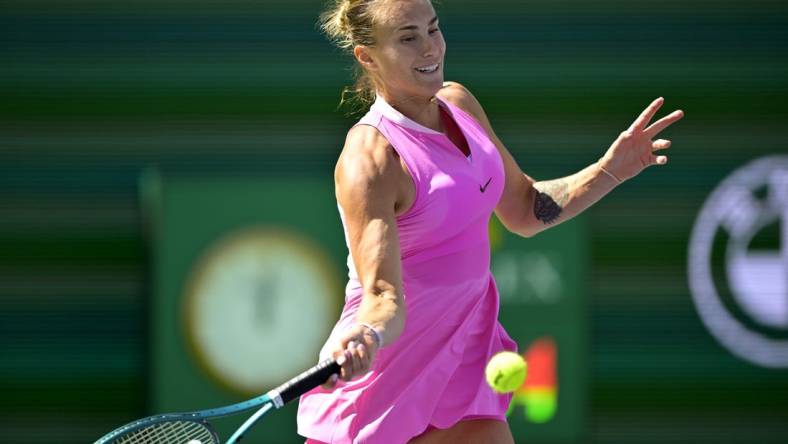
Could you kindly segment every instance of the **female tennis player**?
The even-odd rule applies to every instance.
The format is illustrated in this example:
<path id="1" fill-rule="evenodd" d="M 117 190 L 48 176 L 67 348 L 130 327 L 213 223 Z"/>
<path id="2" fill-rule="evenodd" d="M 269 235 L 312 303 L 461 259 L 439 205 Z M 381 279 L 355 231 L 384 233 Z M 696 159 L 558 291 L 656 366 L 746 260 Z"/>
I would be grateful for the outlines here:
<path id="1" fill-rule="evenodd" d="M 507 229 L 526 238 L 578 215 L 621 183 L 652 165 L 665 165 L 667 158 L 653 152 L 670 147 L 670 141 L 652 138 L 684 115 L 679 110 L 649 125 L 664 99 L 655 99 L 597 161 L 572 176 L 539 182 L 526 175 L 493 130 L 482 107 L 469 90 L 457 82 L 444 82 L 443 70 L 446 47 L 430 0 L 337 0 L 321 16 L 322 28 L 339 46 L 351 52 L 361 70 L 354 91 L 375 101 L 365 116 L 348 133 L 335 170 L 336 195 L 349 250 L 349 275 L 343 312 L 321 352 L 321 358 L 334 356 L 342 366 L 341 377 L 301 396 L 297 430 L 311 443 L 514 443 L 504 415 L 512 395 L 497 395 L 485 384 L 484 369 L 490 357 L 501 350 L 516 351 L 516 346 L 497 320 L 500 299 L 490 269 L 488 223 L 493 210 Z"/>

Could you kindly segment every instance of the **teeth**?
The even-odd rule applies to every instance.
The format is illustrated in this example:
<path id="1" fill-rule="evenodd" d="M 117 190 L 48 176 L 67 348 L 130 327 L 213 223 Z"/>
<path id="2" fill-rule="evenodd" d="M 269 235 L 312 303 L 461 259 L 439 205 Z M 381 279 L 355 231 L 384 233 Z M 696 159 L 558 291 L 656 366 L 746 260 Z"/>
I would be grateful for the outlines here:
<path id="1" fill-rule="evenodd" d="M 438 64 L 435 64 L 433 65 L 421 68 L 416 68 L 417 71 L 425 73 L 429 72 L 433 72 L 437 70 L 438 66 Z"/>

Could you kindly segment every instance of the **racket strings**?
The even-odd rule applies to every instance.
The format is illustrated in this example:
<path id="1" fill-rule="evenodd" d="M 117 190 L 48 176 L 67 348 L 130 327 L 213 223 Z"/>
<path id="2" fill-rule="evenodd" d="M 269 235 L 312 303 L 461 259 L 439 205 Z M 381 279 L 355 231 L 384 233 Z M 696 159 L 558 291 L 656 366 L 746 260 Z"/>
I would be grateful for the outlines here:
<path id="1" fill-rule="evenodd" d="M 117 439 L 113 444 L 194 444 L 195 439 L 199 444 L 219 444 L 215 437 L 215 434 L 208 428 L 207 424 L 188 421 L 169 421 L 152 425 L 125 435 Z"/>

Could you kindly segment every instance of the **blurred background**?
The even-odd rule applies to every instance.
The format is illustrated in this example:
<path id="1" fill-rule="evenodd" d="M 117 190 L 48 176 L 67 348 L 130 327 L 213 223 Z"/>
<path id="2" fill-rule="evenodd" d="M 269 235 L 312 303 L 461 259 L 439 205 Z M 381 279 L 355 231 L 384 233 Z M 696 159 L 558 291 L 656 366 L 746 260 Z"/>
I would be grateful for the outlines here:
<path id="1" fill-rule="evenodd" d="M 333 196 L 333 167 L 348 128 L 359 118 L 336 110 L 342 87 L 350 83 L 351 60 L 334 49 L 314 27 L 323 2 L 310 0 L 173 0 L 103 1 L 5 0 L 0 8 L 0 410 L 4 443 L 85 443 L 136 417 L 162 411 L 205 408 L 239 400 L 272 384 L 313 360 L 341 303 L 346 251 Z M 509 419 L 521 442 L 665 443 L 783 443 L 788 441 L 788 240 L 787 167 L 775 156 L 750 173 L 732 202 L 699 217 L 710 196 L 730 175 L 764 156 L 788 155 L 785 139 L 788 91 L 788 9 L 781 1 L 444 1 L 436 6 L 447 43 L 446 78 L 464 83 L 481 101 L 497 132 L 526 173 L 539 180 L 568 175 L 593 162 L 656 96 L 667 98 L 659 116 L 683 108 L 686 118 L 660 135 L 673 141 L 667 166 L 650 169 L 619 188 L 579 218 L 531 239 L 516 239 L 492 221 L 493 268 L 502 290 L 501 320 L 533 360 L 537 387 L 521 396 Z M 270 338 L 265 350 L 278 353 L 276 335 L 296 323 L 315 325 L 315 331 L 278 363 L 255 354 L 256 340 L 234 358 L 210 354 L 238 338 L 212 335 L 199 328 L 212 323 L 210 294 L 257 294 L 258 318 L 235 334 Z M 707 263 L 721 304 L 737 324 L 771 348 L 752 358 L 733 344 L 740 330 L 702 318 L 701 311 L 703 266 Z M 297 442 L 293 405 L 259 426 L 252 442 Z M 729 260 L 752 245 L 769 264 L 733 280 Z M 232 286 L 245 277 L 213 277 L 213 270 L 243 270 L 247 277 L 265 269 L 280 270 L 256 277 L 256 291 Z M 250 375 L 227 371 L 228 358 L 252 367 Z M 261 295 L 280 294 L 276 311 Z M 250 258 L 238 246 L 259 245 Z M 279 326 L 260 333 L 254 323 Z M 702 254 L 690 259 L 693 240 Z"/>

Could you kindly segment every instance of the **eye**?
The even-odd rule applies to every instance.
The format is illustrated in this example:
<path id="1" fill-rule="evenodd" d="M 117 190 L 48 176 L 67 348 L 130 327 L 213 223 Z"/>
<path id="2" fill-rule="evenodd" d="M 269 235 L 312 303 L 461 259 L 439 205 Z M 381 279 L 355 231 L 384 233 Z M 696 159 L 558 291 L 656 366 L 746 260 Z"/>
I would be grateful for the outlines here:
<path id="1" fill-rule="evenodd" d="M 415 39 L 415 37 L 406 37 L 401 39 L 402 42 L 407 42 L 414 41 Z"/>
<path id="2" fill-rule="evenodd" d="M 438 28 L 434 28 L 436 29 L 429 30 L 429 34 L 434 34 L 435 32 L 439 32 L 440 30 Z"/>

